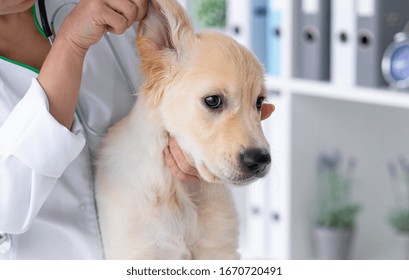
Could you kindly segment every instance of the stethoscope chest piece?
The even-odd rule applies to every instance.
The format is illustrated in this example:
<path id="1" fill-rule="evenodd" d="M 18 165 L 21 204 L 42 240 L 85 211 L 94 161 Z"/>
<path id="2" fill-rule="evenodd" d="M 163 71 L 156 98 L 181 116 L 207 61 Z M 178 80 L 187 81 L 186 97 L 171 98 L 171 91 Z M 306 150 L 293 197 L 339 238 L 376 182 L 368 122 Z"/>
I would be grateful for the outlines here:
<path id="1" fill-rule="evenodd" d="M 12 247 L 12 239 L 11 235 L 6 233 L 1 233 L 0 231 L 0 253 L 7 253 Z"/>

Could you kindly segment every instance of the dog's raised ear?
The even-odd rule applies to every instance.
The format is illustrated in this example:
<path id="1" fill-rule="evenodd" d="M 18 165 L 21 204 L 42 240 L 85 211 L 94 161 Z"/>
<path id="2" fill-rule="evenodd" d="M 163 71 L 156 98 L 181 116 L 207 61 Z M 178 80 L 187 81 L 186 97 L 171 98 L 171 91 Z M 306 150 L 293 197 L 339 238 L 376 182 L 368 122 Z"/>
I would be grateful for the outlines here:
<path id="1" fill-rule="evenodd" d="M 140 22 L 138 30 L 138 38 L 144 40 L 150 40 L 151 45 L 145 47 L 150 47 L 154 50 L 173 50 L 177 52 L 182 51 L 193 37 L 193 28 L 190 20 L 184 10 L 176 0 L 148 0 L 148 10 L 146 15 Z"/>
<path id="2" fill-rule="evenodd" d="M 139 23 L 136 42 L 141 59 L 141 68 L 142 72 L 148 79 L 151 83 L 155 83 L 169 73 L 172 67 L 182 59 L 187 50 L 192 47 L 192 43 L 194 39 L 194 34 L 192 24 L 189 18 L 182 7 L 178 4 L 176 0 L 148 0 L 148 10 L 146 15 Z"/>

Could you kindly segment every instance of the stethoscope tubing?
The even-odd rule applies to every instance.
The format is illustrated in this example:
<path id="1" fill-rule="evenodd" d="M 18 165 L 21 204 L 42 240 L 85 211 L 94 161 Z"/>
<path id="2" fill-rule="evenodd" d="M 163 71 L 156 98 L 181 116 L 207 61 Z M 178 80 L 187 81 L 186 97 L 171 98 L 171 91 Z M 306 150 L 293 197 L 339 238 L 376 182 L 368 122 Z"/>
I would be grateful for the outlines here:
<path id="1" fill-rule="evenodd" d="M 38 4 L 40 17 L 41 25 L 44 31 L 44 32 L 50 43 L 52 46 L 54 39 L 54 35 L 51 29 L 51 27 L 49 23 L 44 0 L 38 0 Z"/>

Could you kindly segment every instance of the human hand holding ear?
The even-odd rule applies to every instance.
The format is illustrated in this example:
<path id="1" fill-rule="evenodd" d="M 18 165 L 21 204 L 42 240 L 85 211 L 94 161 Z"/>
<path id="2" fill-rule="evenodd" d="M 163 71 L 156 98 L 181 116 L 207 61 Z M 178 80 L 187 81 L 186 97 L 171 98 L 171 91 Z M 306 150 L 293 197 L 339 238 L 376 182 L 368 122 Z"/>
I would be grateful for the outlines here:
<path id="1" fill-rule="evenodd" d="M 71 13 L 65 17 L 64 21 L 56 36 L 55 40 L 51 49 L 42 66 L 38 77 L 38 81 L 46 93 L 49 103 L 49 110 L 52 116 L 60 123 L 69 129 L 71 128 L 75 110 L 77 103 L 82 77 L 84 59 L 89 48 L 100 40 L 106 30 L 116 34 L 123 33 L 136 20 L 142 19 L 146 13 L 148 0 L 81 0 Z"/>
<path id="2" fill-rule="evenodd" d="M 62 26 L 57 35 L 57 39 L 65 38 L 65 43 L 72 45 L 73 50 L 85 55 L 86 51 L 93 45 L 97 43 L 106 31 L 116 34 L 121 34 L 135 22 L 141 20 L 145 15 L 147 10 L 148 0 L 82 0 L 77 5 L 73 11 L 66 17 Z"/>

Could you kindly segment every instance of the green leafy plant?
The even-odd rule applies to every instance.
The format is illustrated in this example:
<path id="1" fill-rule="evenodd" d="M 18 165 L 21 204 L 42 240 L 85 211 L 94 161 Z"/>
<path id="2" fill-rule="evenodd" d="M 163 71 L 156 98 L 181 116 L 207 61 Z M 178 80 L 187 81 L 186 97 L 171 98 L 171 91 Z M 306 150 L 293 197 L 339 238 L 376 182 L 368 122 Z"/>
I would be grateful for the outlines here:
<path id="1" fill-rule="evenodd" d="M 394 208 L 390 212 L 388 218 L 388 222 L 396 231 L 405 233 L 409 233 L 409 164 L 405 157 L 401 156 L 398 160 L 398 163 L 392 162 L 388 163 L 388 169 L 392 184 L 392 189 L 394 196 L 395 204 Z"/>
<path id="2" fill-rule="evenodd" d="M 405 209 L 396 209 L 391 212 L 389 217 L 389 221 L 392 226 L 399 232 L 409 233 L 409 208 Z"/>
<path id="3" fill-rule="evenodd" d="M 354 228 L 356 217 L 361 207 L 358 204 L 351 201 L 352 176 L 355 168 L 356 162 L 353 158 L 349 159 L 346 170 L 341 170 L 341 157 L 338 152 L 332 155 L 328 154 L 321 154 L 318 159 L 317 168 L 317 197 L 318 201 L 317 206 L 316 221 L 316 225 L 322 227 L 344 229 L 349 229 Z"/>
<path id="4" fill-rule="evenodd" d="M 210 27 L 217 27 L 222 28 L 226 26 L 226 0 L 201 0 L 199 4 L 198 13 L 198 18 L 201 23 L 205 26 Z"/>

